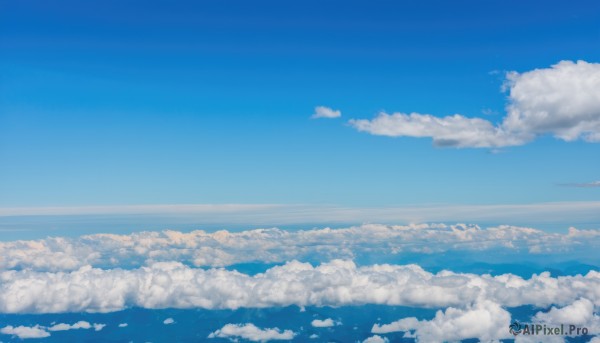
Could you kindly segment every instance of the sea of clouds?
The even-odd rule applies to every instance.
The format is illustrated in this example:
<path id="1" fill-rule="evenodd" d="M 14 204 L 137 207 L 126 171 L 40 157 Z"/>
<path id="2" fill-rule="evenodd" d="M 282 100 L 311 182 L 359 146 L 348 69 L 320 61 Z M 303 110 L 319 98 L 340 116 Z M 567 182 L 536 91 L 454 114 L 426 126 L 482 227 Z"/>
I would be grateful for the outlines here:
<path id="1" fill-rule="evenodd" d="M 276 229 L 262 229 L 237 232 L 219 231 L 211 233 L 200 231 L 186 233 L 175 231 L 143 232 L 126 235 L 100 234 L 71 238 L 55 237 L 32 241 L 0 242 L 0 313 L 10 314 L 84 312 L 113 312 L 135 307 L 151 309 L 222 309 L 325 306 L 358 306 L 370 304 L 439 309 L 433 319 L 409 317 L 388 323 L 374 323 L 368 342 L 385 342 L 387 333 L 399 332 L 420 342 L 433 342 L 473 338 L 488 341 L 511 338 L 507 329 L 512 319 L 510 309 L 522 306 L 538 308 L 531 319 L 538 323 L 556 324 L 565 323 L 586 326 L 591 334 L 600 334 L 600 272 L 594 266 L 584 273 L 569 275 L 553 275 L 549 272 L 535 273 L 526 277 L 508 273 L 497 274 L 460 272 L 451 270 L 429 271 L 414 263 L 356 263 L 357 256 L 367 254 L 402 257 L 406 254 L 417 254 L 424 257 L 449 253 L 484 254 L 500 250 L 532 256 L 543 254 L 573 254 L 596 251 L 600 246 L 600 230 L 579 230 L 571 227 L 566 233 L 551 233 L 531 228 L 508 226 L 484 228 L 474 225 L 455 224 L 385 225 L 368 224 L 349 228 L 288 231 Z M 209 338 L 245 339 L 250 341 L 293 340 L 299 333 L 291 329 L 259 327 L 251 323 L 231 323 L 214 330 Z M 4 326 L 0 332 L 9 335 L 35 335 L 46 338 L 56 327 L 66 330 L 95 327 L 90 323 L 78 323 L 48 327 Z M 224 267 L 248 262 L 273 263 L 262 272 L 246 273 Z M 344 324 L 329 318 L 312 320 L 312 327 L 325 329 Z M 528 337 L 517 337 L 518 341 L 527 341 Z"/>
<path id="2" fill-rule="evenodd" d="M 600 230 L 580 230 L 572 227 L 565 233 L 552 233 L 532 228 L 503 225 L 483 229 L 476 225 L 417 224 L 409 225 L 392 225 L 366 224 L 359 226 L 336 229 L 331 228 L 291 231 L 274 228 L 232 232 L 224 230 L 211 233 L 200 230 L 187 233 L 173 230 L 140 232 L 127 235 L 97 234 L 73 238 L 55 237 L 37 240 L 23 240 L 0 243 L 0 270 L 72 271 L 88 265 L 105 268 L 135 268 L 157 262 L 176 261 L 198 267 L 222 267 L 247 262 L 281 263 L 293 260 L 329 261 L 335 259 L 353 259 L 363 254 L 378 256 L 399 256 L 410 253 L 431 254 L 449 251 L 479 252 L 499 249 L 513 253 L 539 254 L 550 253 L 572 253 L 600 247 Z"/>

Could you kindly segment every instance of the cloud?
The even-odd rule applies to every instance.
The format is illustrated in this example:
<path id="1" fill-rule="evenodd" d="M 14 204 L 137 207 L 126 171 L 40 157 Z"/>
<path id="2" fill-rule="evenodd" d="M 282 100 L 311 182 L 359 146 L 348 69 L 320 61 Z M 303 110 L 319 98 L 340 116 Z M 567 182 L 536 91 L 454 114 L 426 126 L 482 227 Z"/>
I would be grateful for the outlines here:
<path id="1" fill-rule="evenodd" d="M 245 324 L 227 324 L 220 329 L 215 331 L 208 336 L 208 338 L 240 338 L 256 342 L 265 342 L 273 340 L 292 340 L 296 334 L 290 330 L 281 330 L 277 328 L 273 328 L 261 329 L 250 323 Z"/>
<path id="2" fill-rule="evenodd" d="M 505 87 L 509 89 L 509 104 L 507 108 L 508 113 L 502 124 L 509 132 L 532 134 L 536 135 L 548 133 L 566 141 L 572 141 L 580 138 L 592 142 L 600 141 L 600 74 L 600 63 L 561 61 L 550 68 L 538 69 L 520 74 L 516 72 L 508 72 Z"/>
<path id="3" fill-rule="evenodd" d="M 544 336 L 544 342 L 551 342 L 562 343 L 566 342 L 565 337 L 571 337 L 578 336 L 576 331 L 570 334 L 568 329 L 571 324 L 581 328 L 585 327 L 588 331 L 588 335 L 596 335 L 600 333 L 600 317 L 594 312 L 594 304 L 588 300 L 583 298 L 561 308 L 553 307 L 547 312 L 539 312 L 531 318 L 531 324 L 538 324 L 553 327 L 565 326 L 565 336 L 559 336 L 555 337 L 549 336 Z M 539 342 L 539 337 L 531 336 L 521 335 L 516 337 L 515 343 L 534 343 Z M 596 341 L 593 339 L 589 341 L 600 343 L 600 339 Z"/>
<path id="4" fill-rule="evenodd" d="M 311 322 L 311 326 L 321 328 L 332 327 L 337 325 L 341 325 L 341 322 L 334 321 L 334 320 L 330 318 L 326 318 L 328 319 L 322 320 L 316 319 Z"/>
<path id="5" fill-rule="evenodd" d="M 84 321 L 80 321 L 76 323 L 71 325 L 63 323 L 57 324 L 48 328 L 49 331 L 63 331 L 77 329 L 89 329 L 93 326 L 88 322 Z M 93 324 L 96 325 L 98 324 Z"/>
<path id="6" fill-rule="evenodd" d="M 413 317 L 405 318 L 389 324 L 381 325 L 375 324 L 372 329 L 373 333 L 407 332 L 407 337 L 415 337 L 417 342 L 436 342 L 457 341 L 474 338 L 484 342 L 490 342 L 510 338 L 508 330 L 512 315 L 498 304 L 485 300 L 463 309 L 450 307 L 443 311 L 438 311 L 433 319 L 420 321 Z"/>
<path id="7" fill-rule="evenodd" d="M 1 329 L 0 328 L 0 333 L 9 335 L 13 335 L 21 339 L 38 338 L 42 338 L 49 337 L 50 333 L 46 331 L 43 327 L 36 325 L 32 327 L 21 326 L 15 327 L 9 325 Z"/>
<path id="8" fill-rule="evenodd" d="M 218 268 L 206 269 L 189 267 L 177 262 L 162 262 L 131 270 L 116 269 L 104 270 L 86 266 L 76 271 L 55 273 L 14 270 L 0 272 L 0 313 L 112 312 L 131 307 L 149 308 L 187 308 L 226 309 L 298 306 L 356 306 L 366 304 L 437 308 L 460 307 L 485 299 L 507 307 L 526 305 L 545 307 L 552 305 L 563 306 L 581 298 L 585 298 L 600 306 L 600 272 L 591 271 L 585 275 L 551 277 L 548 271 L 525 279 L 512 274 L 494 276 L 446 271 L 430 273 L 415 265 L 375 265 L 359 267 L 351 261 L 335 260 L 316 266 L 296 261 L 273 267 L 262 273 L 250 275 Z"/>
<path id="9" fill-rule="evenodd" d="M 284 205 L 274 204 L 174 204 L 170 205 L 166 204 L 161 204 L 157 205 L 131 205 L 109 206 L 74 206 L 52 207 L 26 207 L 0 208 L 0 217 L 13 216 L 48 216 L 95 215 L 132 215 L 155 214 L 159 213 L 166 215 L 189 214 L 224 214 L 229 215 L 233 213 L 264 211 L 271 211 Z"/>
<path id="10" fill-rule="evenodd" d="M 128 325 L 128 323 L 121 323 L 117 326 L 120 328 L 127 327 Z"/>
<path id="11" fill-rule="evenodd" d="M 587 188 L 591 188 L 600 187 L 600 181 L 592 181 L 594 182 L 582 183 L 576 183 L 560 184 L 563 186 L 572 187 Z"/>
<path id="12" fill-rule="evenodd" d="M 479 118 L 469 118 L 458 114 L 441 118 L 427 114 L 413 113 L 409 114 L 401 113 L 388 114 L 382 111 L 372 120 L 361 119 L 357 120 L 353 119 L 348 122 L 359 131 L 381 136 L 400 137 L 429 137 L 433 139 L 433 145 L 441 147 L 457 147 L 461 148 L 468 147 L 499 147 L 524 144 L 527 140 L 523 137 L 516 137 L 499 127 L 494 126 L 490 121 Z"/>
<path id="13" fill-rule="evenodd" d="M 476 225 L 417 224 L 401 225 L 366 224 L 358 226 L 335 229 L 330 228 L 290 231 L 275 229 L 260 229 L 237 232 L 221 231 L 210 233 L 200 230 L 187 233 L 170 230 L 159 232 L 140 232 L 127 235 L 105 234 L 88 235 L 77 238 L 51 238 L 29 241 L 0 242 L 0 269 L 22 269 L 42 271 L 72 271 L 88 265 L 105 268 L 137 268 L 157 262 L 178 261 L 195 266 L 219 267 L 251 262 L 280 263 L 291 260 L 329 261 L 335 259 L 352 259 L 364 253 L 380 257 L 392 257 L 404 253 L 427 254 L 451 251 L 481 251 L 501 248 L 516 253 L 555 253 L 595 251 L 600 242 L 600 230 L 579 230 L 573 227 L 565 234 L 547 232 L 531 228 L 503 225 L 484 229 Z"/>
<path id="14" fill-rule="evenodd" d="M 80 329 L 91 329 L 92 327 L 97 331 L 101 330 L 107 325 L 103 324 L 96 324 L 91 325 L 89 322 L 83 321 L 79 321 L 79 322 L 72 324 L 61 323 L 48 327 L 37 325 L 32 327 L 20 326 L 17 327 L 9 326 L 0 329 L 0 333 L 13 335 L 22 339 L 31 338 L 43 338 L 48 337 L 51 335 L 49 331 L 64 331 Z"/>
<path id="15" fill-rule="evenodd" d="M 362 342 L 363 343 L 388 343 L 389 341 L 387 338 L 379 336 L 380 335 L 375 335 L 370 337 L 369 337 Z"/>
<path id="16" fill-rule="evenodd" d="M 319 106 L 315 107 L 315 113 L 310 117 L 314 119 L 321 118 L 336 118 L 341 117 L 341 111 L 337 110 L 334 110 L 331 108 L 323 106 Z"/>
<path id="17" fill-rule="evenodd" d="M 469 118 L 459 114 L 443 117 L 417 113 L 381 113 L 372 120 L 360 119 L 353 119 L 348 122 L 358 130 L 375 135 L 398 137 L 431 137 L 435 146 L 464 148 L 468 147 L 481 148 L 495 148 L 522 145 L 533 140 L 538 136 L 549 134 L 566 141 L 581 139 L 590 142 L 600 142 L 600 63 L 562 61 L 548 68 L 538 69 L 522 73 L 512 72 L 507 73 L 503 88 L 509 93 L 508 99 L 507 112 L 501 123 L 495 124 L 482 118 Z"/>
<path id="18" fill-rule="evenodd" d="M 553 307 L 547 312 L 537 312 L 532 319 L 532 323 L 538 323 L 558 325 L 562 324 L 569 325 L 575 325 L 581 327 L 586 327 L 591 335 L 600 333 L 600 316 L 594 312 L 594 303 L 586 298 L 581 298 L 571 304 L 561 308 Z"/>
<path id="19" fill-rule="evenodd" d="M 582 220 L 592 222 L 597 221 L 600 210 L 600 201 L 572 201 L 570 202 L 551 202 L 545 203 L 473 205 L 465 204 L 451 205 L 447 204 L 368 208 L 335 206 L 258 204 L 252 205 L 144 205 L 93 207 L 88 206 L 74 207 L 40 207 L 18 208 L 0 208 L 0 221 L 11 222 L 15 216 L 27 217 L 27 221 L 33 225 L 44 228 L 47 224 L 50 216 L 53 223 L 67 225 L 76 220 L 98 220 L 97 218 L 84 216 L 100 216 L 105 220 L 119 220 L 123 214 L 135 221 L 147 224 L 151 220 L 153 224 L 168 226 L 174 224 L 219 224 L 266 225 L 302 224 L 319 222 L 324 223 L 398 222 L 409 223 L 413 222 L 460 221 L 489 221 L 501 222 L 509 218 L 514 221 L 556 224 Z"/>
<path id="20" fill-rule="evenodd" d="M 167 325 L 172 324 L 175 322 L 173 318 L 168 318 L 164 320 L 163 323 L 163 324 Z"/>

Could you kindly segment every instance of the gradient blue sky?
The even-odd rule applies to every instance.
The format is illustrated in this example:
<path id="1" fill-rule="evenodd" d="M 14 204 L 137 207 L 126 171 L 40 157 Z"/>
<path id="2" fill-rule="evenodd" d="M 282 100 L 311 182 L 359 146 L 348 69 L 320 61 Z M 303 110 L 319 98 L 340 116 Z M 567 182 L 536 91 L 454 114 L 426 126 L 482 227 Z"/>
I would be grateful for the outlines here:
<path id="1" fill-rule="evenodd" d="M 440 116 L 457 113 L 498 122 L 504 114 L 506 95 L 500 91 L 505 71 L 545 68 L 562 60 L 600 61 L 600 3 L 596 1 L 185 1 L 176 3 L 166 1 L 0 1 L 0 207 L 208 203 L 329 204 L 370 207 L 440 203 L 451 204 L 517 204 L 543 202 L 600 200 L 600 188 L 563 187 L 558 184 L 591 182 L 600 179 L 600 144 L 561 141 L 548 137 L 494 154 L 488 149 L 434 148 L 429 139 L 379 137 L 358 132 L 346 123 L 350 118 L 370 118 L 380 110 L 429 113 Z M 342 110 L 342 119 L 309 119 L 318 104 Z"/>

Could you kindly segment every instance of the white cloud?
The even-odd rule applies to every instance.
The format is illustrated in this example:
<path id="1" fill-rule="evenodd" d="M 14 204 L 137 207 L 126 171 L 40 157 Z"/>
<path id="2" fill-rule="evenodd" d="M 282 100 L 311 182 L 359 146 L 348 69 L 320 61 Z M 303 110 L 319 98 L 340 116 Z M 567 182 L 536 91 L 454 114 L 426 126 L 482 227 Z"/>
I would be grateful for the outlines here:
<path id="1" fill-rule="evenodd" d="M 509 90 L 509 99 L 508 114 L 502 125 L 508 130 L 515 133 L 524 132 L 528 134 L 543 134 L 550 133 L 563 140 L 570 141 L 581 138 L 588 141 L 600 141 L 600 71 L 600 63 L 562 61 L 550 68 L 538 69 L 520 74 L 516 72 L 508 73 L 506 86 Z"/>
<path id="2" fill-rule="evenodd" d="M 341 117 L 341 111 L 337 110 L 334 110 L 331 108 L 323 106 L 319 106 L 315 107 L 315 113 L 310 117 L 314 119 L 319 118 L 336 118 Z"/>
<path id="3" fill-rule="evenodd" d="M 507 330 L 511 319 L 510 314 L 498 304 L 486 300 L 464 309 L 460 309 L 451 307 L 443 311 L 438 311 L 432 320 L 424 320 L 420 321 L 413 317 L 401 319 L 395 322 L 381 326 L 376 324 L 372 328 L 372 333 L 385 333 L 403 331 L 408 332 L 408 336 L 414 336 L 418 342 L 429 342 L 433 343 L 437 342 L 456 341 L 475 338 L 483 342 L 492 342 L 512 337 Z"/>
<path id="4" fill-rule="evenodd" d="M 208 338 L 240 338 L 256 342 L 265 342 L 273 340 L 292 340 L 296 334 L 290 330 L 281 330 L 277 328 L 271 328 L 261 329 L 250 323 L 245 324 L 227 324 L 220 329 L 215 331 L 208 336 Z"/>
<path id="5" fill-rule="evenodd" d="M 532 322 L 535 323 L 551 324 L 558 326 L 562 324 L 567 325 L 575 325 L 579 327 L 586 327 L 590 335 L 600 334 L 600 316 L 594 312 L 594 303 L 587 299 L 583 298 L 575 301 L 571 304 L 561 308 L 553 307 L 547 312 L 539 312 L 532 318 Z"/>
<path id="6" fill-rule="evenodd" d="M 103 324 L 93 324 L 93 325 L 86 321 L 80 321 L 73 324 L 60 323 L 47 327 L 39 325 L 36 325 L 32 327 L 20 326 L 17 327 L 9 326 L 0 329 L 0 333 L 13 335 L 22 339 L 31 338 L 43 338 L 51 336 L 49 331 L 64 331 L 80 329 L 90 329 L 93 327 L 95 331 L 99 331 L 107 325 Z"/>
<path id="7" fill-rule="evenodd" d="M 377 265 L 358 267 L 351 261 L 335 260 L 315 267 L 310 264 L 293 261 L 252 276 L 219 268 L 211 269 L 192 268 L 176 262 L 161 262 L 137 269 L 128 270 L 116 269 L 106 270 L 84 267 L 76 271 L 54 273 L 12 270 L 0 272 L 0 313 L 108 312 L 121 310 L 130 307 L 153 308 L 190 308 L 225 309 L 297 306 L 337 306 L 375 304 L 420 307 L 460 307 L 485 299 L 507 307 L 526 305 L 545 307 L 552 305 L 564 306 L 580 298 L 587 299 L 600 306 L 600 272 L 591 271 L 585 275 L 551 277 L 547 272 L 526 279 L 510 274 L 494 276 L 444 271 L 434 274 L 426 271 L 416 265 Z"/>
<path id="8" fill-rule="evenodd" d="M 548 313 L 540 312 L 537 313 L 532 320 L 534 322 L 555 323 L 567 323 L 577 325 L 582 325 L 591 322 L 594 318 L 594 305 L 589 299 L 579 299 L 570 305 L 560 308 L 552 307 Z"/>
<path id="9" fill-rule="evenodd" d="M 128 323 L 121 323 L 117 326 L 121 328 L 129 326 L 128 325 Z"/>
<path id="10" fill-rule="evenodd" d="M 375 335 L 370 337 L 369 337 L 362 342 L 363 343 L 388 343 L 389 341 L 387 338 L 379 336 L 380 335 Z"/>
<path id="11" fill-rule="evenodd" d="M 21 339 L 38 338 L 42 338 L 49 337 L 51 334 L 38 325 L 31 327 L 22 326 L 14 327 L 10 325 L 0 329 L 0 333 L 9 335 L 13 335 Z"/>
<path id="12" fill-rule="evenodd" d="M 329 318 L 322 320 L 316 319 L 311 322 L 311 325 L 314 327 L 323 328 L 328 327 L 332 327 L 337 325 L 341 325 L 341 322 L 336 321 L 332 320 L 334 319 Z"/>
<path id="13" fill-rule="evenodd" d="M 358 130 L 375 135 L 398 137 L 432 137 L 434 146 L 468 147 L 499 147 L 513 145 L 520 145 L 526 142 L 524 138 L 511 135 L 499 127 L 494 126 L 490 121 L 479 118 L 468 118 L 459 114 L 440 118 L 427 114 L 413 113 L 409 114 L 401 113 L 388 114 L 382 111 L 372 120 L 361 119 L 357 120 L 353 119 L 348 122 Z"/>
<path id="14" fill-rule="evenodd" d="M 509 101 L 506 115 L 500 124 L 495 124 L 482 118 L 468 118 L 459 114 L 445 117 L 437 117 L 426 114 L 414 113 L 410 114 L 402 113 L 387 114 L 382 112 L 372 120 L 354 119 L 348 122 L 357 129 L 371 134 L 396 137 L 431 137 L 435 146 L 470 147 L 489 147 L 494 148 L 525 144 L 540 135 L 550 134 L 565 141 L 581 139 L 591 142 L 600 142 L 600 63 L 562 61 L 549 68 L 537 69 L 523 73 L 509 72 L 504 87 L 509 93 Z"/>
<path id="15" fill-rule="evenodd" d="M 260 261 L 270 263 L 319 258 L 322 262 L 334 259 L 351 259 L 364 252 L 375 253 L 379 256 L 389 256 L 401 253 L 429 253 L 449 251 L 478 251 L 497 248 L 507 248 L 515 252 L 547 253 L 591 249 L 600 244 L 600 230 L 578 230 L 572 227 L 567 234 L 551 233 L 526 227 L 502 226 L 483 229 L 475 225 L 418 224 L 398 225 L 367 224 L 348 228 L 287 231 L 276 229 L 260 229 L 237 232 L 221 231 L 210 233 L 203 231 L 194 231 L 187 233 L 169 230 L 161 232 L 141 232 L 128 235 L 102 234 L 90 235 L 77 238 L 50 238 L 33 241 L 0 242 L 0 269 L 23 269 L 45 271 L 76 270 L 84 266 L 134 268 L 160 261 L 180 261 L 190 265 L 219 267 L 240 263 Z M 527 211 L 535 212 L 535 208 L 531 207 Z M 505 209 L 508 216 L 511 209 Z"/>
<path id="16" fill-rule="evenodd" d="M 163 323 L 163 324 L 167 325 L 172 324 L 175 322 L 173 318 L 168 318 L 164 320 Z"/>
<path id="17" fill-rule="evenodd" d="M 80 321 L 76 323 L 71 325 L 63 323 L 57 324 L 52 326 L 47 329 L 50 331 L 63 331 L 77 329 L 89 329 L 93 326 L 88 322 L 84 321 Z"/>

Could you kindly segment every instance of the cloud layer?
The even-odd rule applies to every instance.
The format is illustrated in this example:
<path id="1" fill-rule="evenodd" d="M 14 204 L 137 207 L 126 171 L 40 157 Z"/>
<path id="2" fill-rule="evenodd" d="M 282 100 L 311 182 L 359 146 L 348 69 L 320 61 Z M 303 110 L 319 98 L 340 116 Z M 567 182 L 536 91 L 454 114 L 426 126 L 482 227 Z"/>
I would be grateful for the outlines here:
<path id="1" fill-rule="evenodd" d="M 11 227 L 25 216 L 27 221 L 41 228 L 46 228 L 50 215 L 53 223 L 59 223 L 67 226 L 75 220 L 99 220 L 93 216 L 101 216 L 105 219 L 117 219 L 126 214 L 134 223 L 136 219 L 145 223 L 150 219 L 155 223 L 166 226 L 184 223 L 196 225 L 201 224 L 211 224 L 221 225 L 225 223 L 247 225 L 302 224 L 319 222 L 324 223 L 353 223 L 376 222 L 408 223 L 465 221 L 476 222 L 501 222 L 508 217 L 515 221 L 541 223 L 597 222 L 600 211 L 600 201 L 572 201 L 562 202 L 532 203 L 528 204 L 452 205 L 448 204 L 388 207 L 349 207 L 318 205 L 285 205 L 265 204 L 245 205 L 225 204 L 219 205 L 201 204 L 106 206 L 5 208 L 0 208 L 0 224 L 5 227 Z"/>
<path id="2" fill-rule="evenodd" d="M 163 262 L 132 270 L 113 269 L 107 270 L 85 267 L 76 271 L 55 273 L 11 270 L 0 273 L 0 313 L 108 312 L 121 310 L 128 307 L 157 308 L 193 308 L 216 309 L 258 308 L 288 306 L 337 306 L 371 304 L 395 305 L 417 307 L 460 307 L 485 300 L 492 301 L 502 306 L 513 307 L 527 304 L 542 307 L 553 305 L 563 306 L 585 297 L 596 306 L 600 305 L 600 272 L 592 271 L 584 275 L 551 277 L 547 272 L 526 279 L 510 274 L 496 276 L 444 271 L 435 274 L 426 271 L 416 265 L 377 265 L 358 267 L 351 261 L 335 260 L 315 267 L 310 264 L 293 261 L 252 276 L 234 271 L 192 268 L 177 262 Z"/>
<path id="3" fill-rule="evenodd" d="M 435 146 L 489 148 L 522 145 L 541 135 L 549 134 L 566 141 L 581 139 L 590 142 L 600 142 L 600 63 L 562 61 L 548 68 L 538 69 L 522 73 L 508 72 L 503 89 L 509 91 L 507 113 L 500 124 L 495 124 L 482 118 L 469 118 L 459 114 L 443 117 L 417 113 L 381 113 L 372 120 L 354 119 L 348 122 L 358 130 L 376 135 L 399 137 L 431 137 Z"/>
<path id="4" fill-rule="evenodd" d="M 76 270 L 87 265 L 105 268 L 134 268 L 162 261 L 179 261 L 192 266 L 219 267 L 248 262 L 280 263 L 291 260 L 324 261 L 335 259 L 352 259 L 365 254 L 381 257 L 405 254 L 428 254 L 449 251 L 479 251 L 495 249 L 504 249 L 516 253 L 554 253 L 574 251 L 594 251 L 600 244 L 600 230 L 579 230 L 572 227 L 567 234 L 551 233 L 531 228 L 510 226 L 500 226 L 483 229 L 475 225 L 418 224 L 410 225 L 392 225 L 367 224 L 340 229 L 320 229 L 289 231 L 277 229 L 261 229 L 238 232 L 220 231 L 209 233 L 202 231 L 182 232 L 169 230 L 161 232 L 141 232 L 128 235 L 100 234 L 84 236 L 77 238 L 53 238 L 31 241 L 0 242 L 0 269 L 24 269 L 42 271 L 65 271 Z"/>

